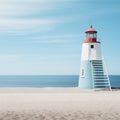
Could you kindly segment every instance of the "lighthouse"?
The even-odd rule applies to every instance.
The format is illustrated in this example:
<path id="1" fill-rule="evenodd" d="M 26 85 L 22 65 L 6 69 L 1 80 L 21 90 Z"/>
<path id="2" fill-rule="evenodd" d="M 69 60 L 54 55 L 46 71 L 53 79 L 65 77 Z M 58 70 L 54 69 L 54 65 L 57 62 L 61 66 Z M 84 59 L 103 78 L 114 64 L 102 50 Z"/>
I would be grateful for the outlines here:
<path id="1" fill-rule="evenodd" d="M 84 89 L 96 89 L 94 90 L 102 89 L 106 89 L 111 90 L 111 87 L 108 74 L 107 73 L 106 66 L 105 68 L 105 63 L 102 56 L 101 51 L 101 42 L 97 40 L 97 32 L 91 25 L 90 28 L 85 32 L 86 36 L 86 40 L 84 41 L 82 45 L 81 62 L 80 72 L 79 83 L 79 88 Z"/>

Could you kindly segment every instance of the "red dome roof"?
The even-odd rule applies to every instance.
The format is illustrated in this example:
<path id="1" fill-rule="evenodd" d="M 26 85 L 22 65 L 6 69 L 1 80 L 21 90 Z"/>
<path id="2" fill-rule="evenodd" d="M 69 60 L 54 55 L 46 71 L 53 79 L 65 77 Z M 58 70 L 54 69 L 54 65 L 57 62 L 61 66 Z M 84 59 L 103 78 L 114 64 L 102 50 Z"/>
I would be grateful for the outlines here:
<path id="1" fill-rule="evenodd" d="M 91 24 L 90 28 L 84 33 L 96 33 L 98 32 L 94 29 L 93 28 Z"/>

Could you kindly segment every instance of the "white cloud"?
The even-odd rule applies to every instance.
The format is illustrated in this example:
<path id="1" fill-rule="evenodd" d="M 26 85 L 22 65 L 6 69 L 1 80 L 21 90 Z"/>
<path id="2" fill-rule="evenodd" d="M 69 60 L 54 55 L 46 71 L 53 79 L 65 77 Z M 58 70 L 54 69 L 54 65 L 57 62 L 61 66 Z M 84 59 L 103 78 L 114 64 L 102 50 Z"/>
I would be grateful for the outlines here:
<path id="1" fill-rule="evenodd" d="M 40 18 L 36 19 L 32 18 L 34 19 L 0 19 L 0 26 L 3 27 L 12 27 L 13 29 L 18 27 L 20 30 L 20 28 L 25 29 L 26 28 L 30 28 L 37 25 L 48 25 L 53 24 L 57 22 L 57 20 L 53 19 L 38 19 Z"/>
<path id="2" fill-rule="evenodd" d="M 20 55 L 0 55 L 0 63 L 15 62 L 21 59 L 19 58 L 22 58 L 22 56 Z"/>
<path id="3" fill-rule="evenodd" d="M 12 17 L 16 16 L 25 15 L 34 14 L 34 13 L 39 11 L 39 13 L 44 11 L 44 12 L 49 10 L 52 9 L 54 8 L 46 6 L 38 5 L 31 5 L 33 4 L 29 5 L 14 5 L 16 4 L 11 5 L 10 3 L 10 5 L 6 4 L 2 5 L 4 4 L 0 4 L 0 17 L 10 17 L 14 16 Z"/>
<path id="4" fill-rule="evenodd" d="M 62 0 L 0 0 L 0 17 L 9 17 L 13 16 L 26 15 L 36 13 L 34 12 L 39 12 L 39 14 L 46 11 L 53 10 L 55 7 L 56 9 L 56 4 L 57 4 L 61 2 L 66 2 Z"/>
<path id="5" fill-rule="evenodd" d="M 37 18 L 31 17 L 35 15 L 34 14 L 38 13 L 42 13 L 49 10 L 54 9 L 56 3 L 62 2 L 66 2 L 63 0 L 0 0 L 0 32 L 4 33 L 17 34 L 23 34 L 29 32 L 34 32 L 38 31 L 39 32 L 43 32 L 48 31 L 53 29 L 57 23 L 60 23 L 66 20 L 69 20 L 65 17 L 61 18 L 49 18 L 51 17 L 43 18 L 39 18 L 40 16 L 35 17 Z M 27 18 L 30 14 L 31 18 Z M 23 18 L 21 17 L 24 16 Z"/>
<path id="6" fill-rule="evenodd" d="M 54 35 L 40 36 L 36 37 L 35 35 L 35 37 L 31 37 L 29 41 L 29 42 L 36 43 L 59 43 L 57 44 L 62 43 L 69 43 L 74 42 L 80 40 L 81 34 L 62 34 L 60 35 Z"/>
<path id="7" fill-rule="evenodd" d="M 24 3 L 28 2 L 26 3 L 32 3 L 30 2 L 35 3 L 37 3 L 35 2 L 40 3 L 53 2 L 58 2 L 69 1 L 71 0 L 0 0 L 0 2 L 5 3 L 12 3 L 10 2 L 19 3 L 24 2 Z"/>
<path id="8" fill-rule="evenodd" d="M 20 32 L 25 32 L 36 31 L 47 31 L 51 29 L 52 29 L 53 24 L 57 23 L 56 22 L 56 20 L 52 19 L 48 19 L 36 18 L 34 19 L 33 17 L 30 19 L 22 18 L 24 19 L 17 17 L 20 15 L 29 15 L 27 14 L 32 13 L 33 16 L 36 11 L 38 11 L 40 12 L 44 10 L 48 10 L 49 8 L 50 7 L 46 4 L 46 0 L 42 1 L 44 0 L 0 0 L 0 32 L 5 32 L 9 33 L 18 34 L 18 31 L 21 34 Z M 37 4 L 38 3 L 40 4 Z"/>
<path id="9" fill-rule="evenodd" d="M 58 34 L 60 35 L 56 35 L 44 36 L 41 38 L 46 39 L 54 39 L 59 38 L 64 39 L 62 38 L 66 39 L 65 38 L 67 39 L 79 37 L 82 35 L 78 34 L 60 34 L 62 35 Z"/>
<path id="10" fill-rule="evenodd" d="M 0 19 L 0 30 L 3 34 L 3 32 L 14 33 L 12 34 L 17 33 L 15 34 L 19 33 L 30 32 L 34 32 L 38 31 L 39 32 L 44 31 L 42 32 L 48 31 L 54 28 L 54 27 L 57 23 L 62 22 L 57 19 L 48 18 L 50 19 L 35 18 L 37 19 L 31 18 L 33 19 Z"/>
<path id="11" fill-rule="evenodd" d="M 1 18 L 0 21 L 0 32 L 4 33 L 17 34 L 29 33 L 34 32 L 43 32 L 53 30 L 58 24 L 68 22 L 69 17 L 65 16 L 66 17 L 49 18 L 51 17 L 45 18 L 28 18 L 30 19 L 26 18 Z M 54 36 L 55 39 L 55 37 L 59 38 L 58 37 L 60 38 L 60 36 Z M 65 36 L 63 37 L 67 37 L 69 36 Z M 70 19 L 69 22 L 71 21 Z M 53 39 L 53 36 L 51 36 L 52 37 Z"/>

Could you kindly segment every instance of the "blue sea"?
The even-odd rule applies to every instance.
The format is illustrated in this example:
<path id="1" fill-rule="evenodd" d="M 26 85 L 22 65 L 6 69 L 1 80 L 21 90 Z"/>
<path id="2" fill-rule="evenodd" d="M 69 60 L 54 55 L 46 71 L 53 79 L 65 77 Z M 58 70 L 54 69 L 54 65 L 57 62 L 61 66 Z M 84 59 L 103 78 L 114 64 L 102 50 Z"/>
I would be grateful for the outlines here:
<path id="1" fill-rule="evenodd" d="M 28 75 L 30 76 L 24 75 L 26 76 L 20 75 L 22 76 L 0 76 L 0 87 L 32 87 L 36 88 L 37 86 L 37 88 L 46 87 L 77 87 L 78 85 L 79 76 L 77 75 Z M 110 79 L 111 87 L 115 89 L 118 88 L 120 88 L 120 75 L 110 75 L 109 77 Z"/>

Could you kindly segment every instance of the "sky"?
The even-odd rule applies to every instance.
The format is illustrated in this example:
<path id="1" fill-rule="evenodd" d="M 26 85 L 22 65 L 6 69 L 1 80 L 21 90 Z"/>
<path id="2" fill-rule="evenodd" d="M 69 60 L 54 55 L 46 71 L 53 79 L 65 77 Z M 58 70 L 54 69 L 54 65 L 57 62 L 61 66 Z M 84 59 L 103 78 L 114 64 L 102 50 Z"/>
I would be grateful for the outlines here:
<path id="1" fill-rule="evenodd" d="M 107 68 L 109 74 L 116 75 L 120 75 L 120 13 L 120 0 L 58 0 L 0 0 L 0 75 L 79 75 L 80 67 L 81 51 L 82 43 L 85 39 L 85 31 L 92 25 L 98 32 L 98 39 L 101 43 L 102 49 L 102 54 L 105 60 Z"/>

